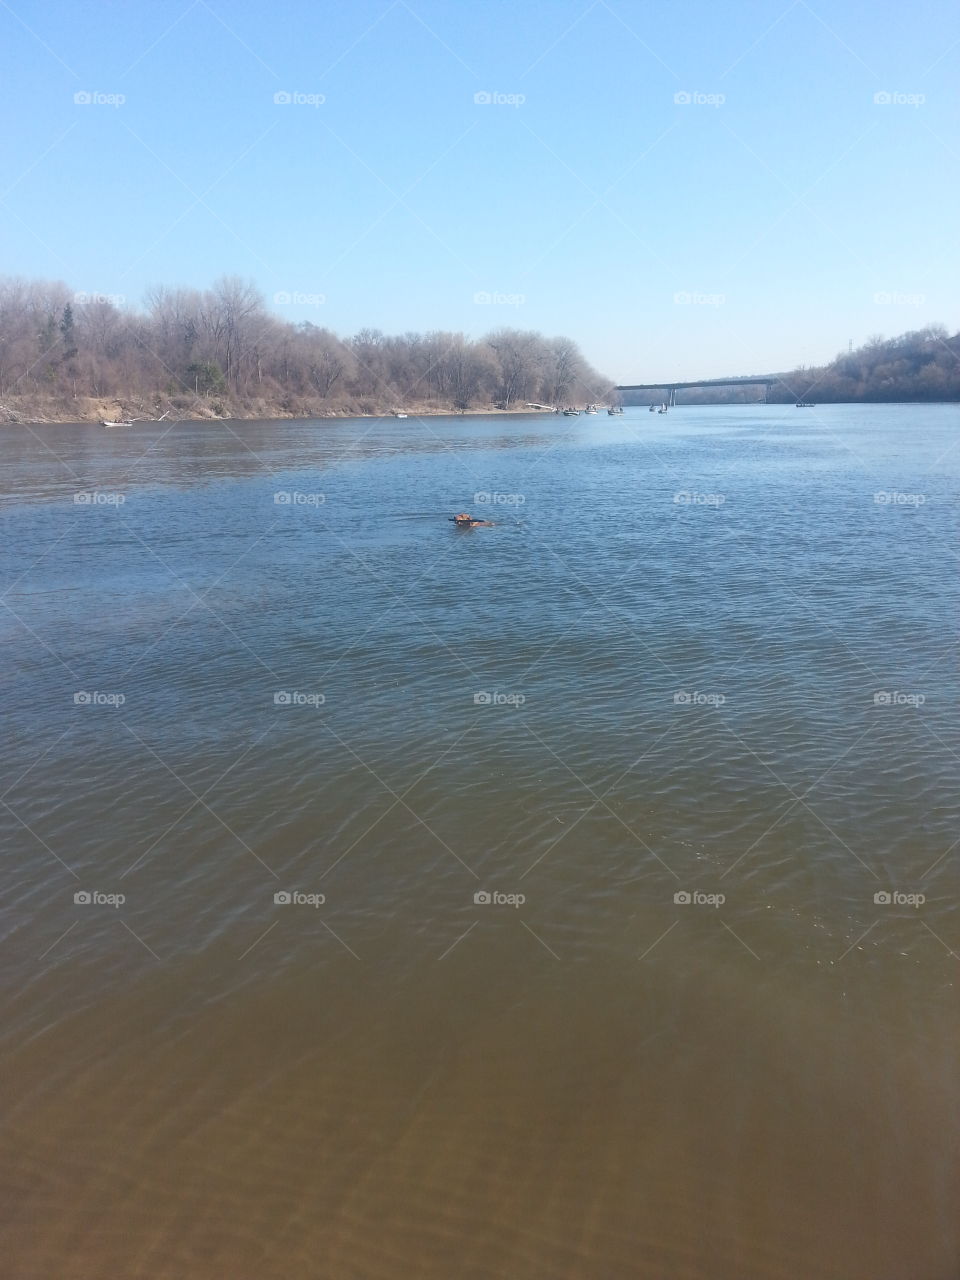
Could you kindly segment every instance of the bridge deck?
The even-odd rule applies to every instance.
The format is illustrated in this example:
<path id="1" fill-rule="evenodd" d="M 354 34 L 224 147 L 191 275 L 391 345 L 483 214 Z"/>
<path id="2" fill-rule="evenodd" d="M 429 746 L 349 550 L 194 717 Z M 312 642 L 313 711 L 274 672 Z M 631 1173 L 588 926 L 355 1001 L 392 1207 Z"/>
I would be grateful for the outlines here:
<path id="1" fill-rule="evenodd" d="M 769 385 L 779 380 L 775 375 L 766 376 L 733 378 L 722 378 L 694 381 L 667 381 L 644 384 L 626 384 L 615 387 L 616 391 L 644 391 L 649 390 L 706 388 L 720 386 L 751 385 Z"/>

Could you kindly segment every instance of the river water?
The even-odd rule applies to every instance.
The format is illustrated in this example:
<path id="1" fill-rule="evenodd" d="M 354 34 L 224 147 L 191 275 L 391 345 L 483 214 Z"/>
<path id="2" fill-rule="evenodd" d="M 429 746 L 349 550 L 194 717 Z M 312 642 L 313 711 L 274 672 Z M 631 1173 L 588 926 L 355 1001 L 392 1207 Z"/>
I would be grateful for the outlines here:
<path id="1" fill-rule="evenodd" d="M 5 734 L 0 739 L 5 1100 L 3 1275 L 12 1277 L 287 1280 L 293 1277 L 728 1280 L 954 1280 L 960 1272 L 958 795 L 957 536 L 960 418 L 949 406 L 745 406 L 569 419 L 526 417 L 8 428 L 0 435 Z M 460 509 L 490 516 L 496 527 L 459 531 L 446 518 Z"/>

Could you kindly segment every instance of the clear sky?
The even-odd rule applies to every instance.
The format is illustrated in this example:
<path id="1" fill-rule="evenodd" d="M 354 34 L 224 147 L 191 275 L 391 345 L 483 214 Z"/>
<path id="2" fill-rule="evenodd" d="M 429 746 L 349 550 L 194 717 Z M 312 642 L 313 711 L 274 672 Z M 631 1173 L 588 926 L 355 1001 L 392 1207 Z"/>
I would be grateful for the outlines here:
<path id="1" fill-rule="evenodd" d="M 122 296 L 135 306 L 152 283 L 205 287 L 224 272 L 254 279 L 279 315 L 350 332 L 455 329 L 476 335 L 503 324 L 573 337 L 601 370 L 618 382 L 762 372 L 824 361 L 853 341 L 941 322 L 960 329 L 957 232 L 960 210 L 960 7 L 952 0 L 813 0 L 705 0 L 656 4 L 622 0 L 276 0 L 3 0 L 0 4 L 0 101 L 3 111 L 0 222 L 2 273 L 63 280 L 78 291 Z"/>

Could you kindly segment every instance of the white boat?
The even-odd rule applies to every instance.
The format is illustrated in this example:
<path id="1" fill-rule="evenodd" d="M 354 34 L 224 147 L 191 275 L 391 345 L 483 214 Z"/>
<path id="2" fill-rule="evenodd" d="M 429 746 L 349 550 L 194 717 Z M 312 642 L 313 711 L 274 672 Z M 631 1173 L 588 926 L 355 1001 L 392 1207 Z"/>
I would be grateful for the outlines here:
<path id="1" fill-rule="evenodd" d="M 398 411 L 394 411 L 394 415 L 396 418 L 405 419 L 409 416 L 406 412 Z"/>
<path id="2" fill-rule="evenodd" d="M 105 420 L 101 420 L 101 425 L 108 428 L 115 427 L 124 427 L 133 425 L 138 419 L 133 420 L 109 422 Z"/>
<path id="3" fill-rule="evenodd" d="M 563 411 L 563 416 L 579 416 L 580 411 L 576 409 L 568 408 Z"/>

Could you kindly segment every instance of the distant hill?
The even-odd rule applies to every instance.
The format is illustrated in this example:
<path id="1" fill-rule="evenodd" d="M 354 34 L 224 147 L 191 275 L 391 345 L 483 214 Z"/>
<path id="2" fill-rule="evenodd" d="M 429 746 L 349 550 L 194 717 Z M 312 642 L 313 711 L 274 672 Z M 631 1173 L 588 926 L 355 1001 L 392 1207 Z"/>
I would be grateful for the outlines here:
<path id="1" fill-rule="evenodd" d="M 857 350 L 841 353 L 828 365 L 772 374 L 767 400 L 773 403 L 786 403 L 802 400 L 820 403 L 960 401 L 960 333 L 951 336 L 944 326 L 930 326 L 890 339 L 875 336 Z M 737 386 L 735 377 L 729 386 L 677 392 L 678 403 L 750 403 L 762 398 L 762 387 L 751 385 Z M 655 393 L 623 393 L 624 404 L 646 404 L 657 397 Z"/>
<path id="2" fill-rule="evenodd" d="M 770 389 L 769 400 L 779 402 L 806 400 L 818 402 L 960 401 L 960 332 L 951 337 L 944 326 L 931 326 L 891 339 L 874 337 L 856 351 L 840 353 L 828 366 L 800 369 L 780 375 L 780 386 Z"/>

